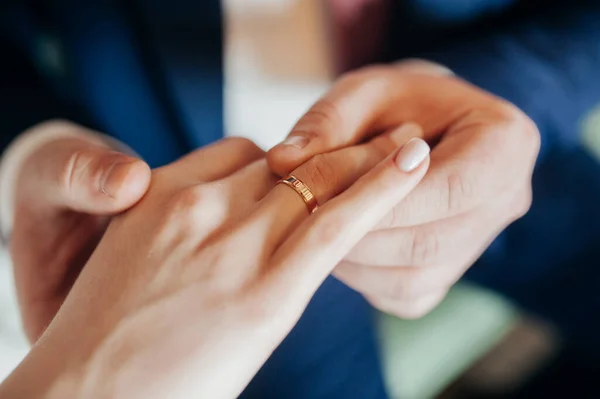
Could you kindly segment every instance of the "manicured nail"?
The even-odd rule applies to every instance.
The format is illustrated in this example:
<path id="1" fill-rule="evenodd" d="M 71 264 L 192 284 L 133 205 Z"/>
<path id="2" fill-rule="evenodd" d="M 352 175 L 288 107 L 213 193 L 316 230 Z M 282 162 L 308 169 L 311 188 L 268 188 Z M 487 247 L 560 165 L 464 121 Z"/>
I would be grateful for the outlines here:
<path id="1" fill-rule="evenodd" d="M 112 198 L 116 198 L 119 192 L 122 187 L 124 182 L 127 175 L 131 170 L 131 166 L 135 161 L 123 161 L 121 162 L 117 162 L 108 167 L 104 175 L 100 189 L 106 195 Z"/>
<path id="2" fill-rule="evenodd" d="M 298 136 L 291 136 L 286 139 L 282 142 L 282 145 L 292 146 L 301 149 L 305 147 L 308 144 L 309 140 L 307 137 L 296 135 Z"/>
<path id="3" fill-rule="evenodd" d="M 413 138 L 405 144 L 396 157 L 395 162 L 399 169 L 405 172 L 410 172 L 417 168 L 427 157 L 430 151 L 430 148 L 426 142 L 419 138 Z"/>
<path id="4" fill-rule="evenodd" d="M 421 128 L 418 124 L 412 123 L 406 123 L 397 128 L 390 133 L 390 139 L 398 146 L 406 144 L 411 139 L 417 137 L 422 137 L 423 133 Z"/>

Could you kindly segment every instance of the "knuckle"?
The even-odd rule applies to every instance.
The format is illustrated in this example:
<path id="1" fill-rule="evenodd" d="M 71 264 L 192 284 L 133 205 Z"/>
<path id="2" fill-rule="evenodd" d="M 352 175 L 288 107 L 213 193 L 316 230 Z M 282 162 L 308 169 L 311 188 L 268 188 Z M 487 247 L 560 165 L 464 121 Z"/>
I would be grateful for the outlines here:
<path id="1" fill-rule="evenodd" d="M 389 229 L 397 227 L 401 225 L 401 223 L 405 216 L 404 213 L 404 209 L 407 207 L 399 206 L 395 206 L 388 214 L 380 223 L 380 229 Z"/>
<path id="2" fill-rule="evenodd" d="M 435 305 L 423 300 L 427 297 L 418 296 L 409 300 L 388 298 L 384 299 L 378 299 L 368 298 L 372 305 L 384 312 L 393 315 L 402 319 L 417 319 L 421 318 L 431 311 Z"/>
<path id="3" fill-rule="evenodd" d="M 230 145 L 234 147 L 239 151 L 245 154 L 262 154 L 265 152 L 261 148 L 256 145 L 253 141 L 247 138 L 243 137 L 239 137 L 228 137 L 224 139 Z"/>
<path id="4" fill-rule="evenodd" d="M 59 172 L 59 183 L 64 190 L 69 194 L 73 193 L 76 189 L 76 185 L 83 179 L 87 177 L 86 174 L 95 157 L 93 153 L 83 149 L 74 151 L 67 159 L 60 169 Z"/>
<path id="5" fill-rule="evenodd" d="M 496 106 L 494 110 L 499 119 L 505 124 L 511 126 L 517 127 L 524 126 L 529 118 L 518 107 L 511 103 L 507 101 L 503 100 L 497 100 Z"/>
<path id="6" fill-rule="evenodd" d="M 295 174 L 299 176 L 311 189 L 317 195 L 321 193 L 328 188 L 339 186 L 339 176 L 337 175 L 335 166 L 326 154 L 318 154 L 313 157 L 303 165 L 299 169 Z"/>
<path id="7" fill-rule="evenodd" d="M 519 219 L 526 215 L 529 211 L 532 205 L 533 199 L 532 191 L 530 187 L 527 187 L 519 193 L 515 202 L 513 206 L 513 214 L 514 212 L 513 220 Z"/>
<path id="8" fill-rule="evenodd" d="M 441 64 L 424 59 L 418 58 L 411 58 L 407 59 L 404 59 L 393 64 L 398 68 L 404 71 L 411 72 L 416 72 L 429 75 L 436 76 L 453 76 L 454 74 L 450 69 Z"/>
<path id="9" fill-rule="evenodd" d="M 218 188 L 210 185 L 189 186 L 176 191 L 167 201 L 166 212 L 170 220 L 176 219 L 178 223 L 183 223 L 193 225 L 202 226 L 207 223 L 211 216 L 215 216 L 219 214 L 219 209 L 221 206 L 220 193 Z"/>
<path id="10" fill-rule="evenodd" d="M 395 314 L 399 317 L 404 319 L 408 319 L 412 320 L 419 319 L 425 316 L 432 310 L 434 306 L 430 304 L 423 304 L 419 297 L 419 299 L 405 303 L 400 306 L 396 310 Z"/>
<path id="11" fill-rule="evenodd" d="M 370 75 L 375 67 L 373 66 L 369 66 L 358 69 L 355 69 L 345 72 L 339 76 L 338 81 L 340 84 L 353 85 L 360 84 L 366 77 Z"/>
<path id="12" fill-rule="evenodd" d="M 64 119 L 56 118 L 57 119 L 52 119 L 44 121 L 32 127 L 29 131 L 38 130 L 50 130 L 57 131 L 72 130 L 76 129 L 78 130 L 83 128 L 75 124 L 74 123 Z"/>
<path id="13" fill-rule="evenodd" d="M 322 246 L 329 246 L 334 244 L 339 241 L 340 238 L 343 233 L 345 224 L 345 218 L 334 213 L 322 213 L 316 212 L 313 216 L 315 220 L 307 233 L 312 241 Z"/>
<path id="14" fill-rule="evenodd" d="M 186 212 L 192 209 L 199 207 L 202 202 L 206 200 L 205 191 L 204 186 L 190 186 L 182 189 L 178 191 L 171 197 L 169 209 L 172 212 L 176 212 L 181 211 Z"/>
<path id="15" fill-rule="evenodd" d="M 366 98 L 376 98 L 386 92 L 389 91 L 392 83 L 393 70 L 390 67 L 374 66 L 358 72 L 355 90 L 356 90 L 356 94 Z M 396 81 L 395 87 L 400 88 L 400 87 Z"/>
<path id="16" fill-rule="evenodd" d="M 393 298 L 397 300 L 408 301 L 412 301 L 418 298 L 423 288 L 419 275 L 423 272 L 415 268 L 412 268 L 401 273 L 397 273 L 392 277 L 390 278 L 389 283 L 384 285 L 383 291 L 381 294 L 385 297 Z"/>
<path id="17" fill-rule="evenodd" d="M 535 122 L 516 106 L 507 102 L 501 102 L 498 108 L 498 112 L 502 122 L 502 131 L 505 141 L 507 136 L 511 137 L 518 142 L 521 149 L 527 149 L 532 156 L 537 156 L 541 143 L 541 139 L 539 131 Z"/>
<path id="18" fill-rule="evenodd" d="M 340 80 L 357 84 L 361 84 L 363 82 L 381 78 L 394 70 L 394 69 L 387 65 L 383 64 L 373 64 L 361 68 L 352 70 L 344 73 L 340 78 Z"/>
<path id="19" fill-rule="evenodd" d="M 446 176 L 446 190 L 441 192 L 446 196 L 444 203 L 447 211 L 452 214 L 452 213 L 459 212 L 464 205 L 465 201 L 472 198 L 476 195 L 472 186 L 458 171 L 450 170 Z"/>
<path id="20" fill-rule="evenodd" d="M 413 235 L 408 252 L 408 259 L 411 265 L 421 266 L 433 263 L 437 260 L 440 250 L 440 245 L 439 238 L 435 233 L 421 229 L 413 229 Z M 407 254 L 401 253 L 400 256 L 404 258 Z"/>
<path id="21" fill-rule="evenodd" d="M 309 138 L 319 135 L 321 129 L 337 129 L 342 127 L 343 119 L 338 105 L 333 101 L 324 98 L 316 102 L 306 113 L 294 127 L 293 132 L 297 133 Z"/>

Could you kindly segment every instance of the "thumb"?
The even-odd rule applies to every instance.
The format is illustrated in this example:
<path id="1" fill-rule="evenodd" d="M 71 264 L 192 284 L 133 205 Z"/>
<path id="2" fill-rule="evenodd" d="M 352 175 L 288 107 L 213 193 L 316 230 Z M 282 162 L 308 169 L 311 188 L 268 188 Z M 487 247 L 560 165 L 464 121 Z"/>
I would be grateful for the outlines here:
<path id="1" fill-rule="evenodd" d="M 29 170 L 24 181 L 28 189 L 28 193 L 49 202 L 51 205 L 76 211 L 94 214 L 110 214 L 120 212 L 132 206 L 141 199 L 148 189 L 151 174 L 149 166 L 140 159 L 114 151 L 97 140 L 91 140 L 87 137 L 59 139 L 48 143 L 30 156 L 26 166 Z"/>
<path id="2" fill-rule="evenodd" d="M 329 91 L 306 112 L 293 127 L 287 138 L 269 151 L 267 157 L 271 170 L 282 177 L 317 154 L 325 153 L 362 142 L 379 133 L 390 130 L 403 123 L 411 121 L 422 125 L 431 120 L 432 101 L 411 88 L 420 84 L 419 77 L 447 78 L 452 75 L 451 71 L 440 65 L 423 60 L 412 59 L 403 61 L 393 66 L 371 66 L 345 75 L 338 80 Z M 420 113 L 408 112 L 414 109 L 427 113 L 427 117 L 416 118 Z M 438 80 L 433 80 L 433 87 L 437 87 Z M 437 96 L 437 89 L 429 92 Z M 449 102 L 455 110 L 454 102 Z"/>

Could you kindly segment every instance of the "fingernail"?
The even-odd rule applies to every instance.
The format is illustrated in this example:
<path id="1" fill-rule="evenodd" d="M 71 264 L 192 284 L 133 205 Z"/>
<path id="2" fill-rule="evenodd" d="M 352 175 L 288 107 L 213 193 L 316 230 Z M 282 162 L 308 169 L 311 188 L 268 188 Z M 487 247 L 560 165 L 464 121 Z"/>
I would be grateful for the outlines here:
<path id="1" fill-rule="evenodd" d="M 396 145 L 400 146 L 405 144 L 413 138 L 422 136 L 422 131 L 421 127 L 417 124 L 413 123 L 407 123 L 392 131 L 389 137 Z"/>
<path id="2" fill-rule="evenodd" d="M 104 177 L 100 188 L 103 193 L 108 196 L 112 198 L 116 198 L 124 182 L 127 175 L 130 172 L 132 164 L 136 161 L 123 161 L 121 162 L 117 162 L 108 167 L 104 174 Z"/>
<path id="3" fill-rule="evenodd" d="M 286 139 L 282 142 L 282 145 L 292 146 L 301 149 L 305 147 L 308 144 L 309 140 L 307 137 L 296 135 L 298 136 L 291 136 Z"/>
<path id="4" fill-rule="evenodd" d="M 427 157 L 430 151 L 430 148 L 426 142 L 419 138 L 414 138 L 407 142 L 396 156 L 395 162 L 399 169 L 405 172 L 411 172 L 421 164 Z"/>

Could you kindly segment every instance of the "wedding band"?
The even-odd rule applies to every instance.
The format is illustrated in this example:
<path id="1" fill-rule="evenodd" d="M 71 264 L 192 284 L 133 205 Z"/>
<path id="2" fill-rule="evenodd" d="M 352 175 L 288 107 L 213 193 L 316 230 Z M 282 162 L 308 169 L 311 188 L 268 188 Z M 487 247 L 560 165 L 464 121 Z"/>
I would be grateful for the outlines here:
<path id="1" fill-rule="evenodd" d="M 282 184 L 286 185 L 290 187 L 300 195 L 306 205 L 308 210 L 310 214 L 314 213 L 318 207 L 317 199 L 311 191 L 302 181 L 291 175 L 290 175 L 278 181 L 277 184 Z"/>

